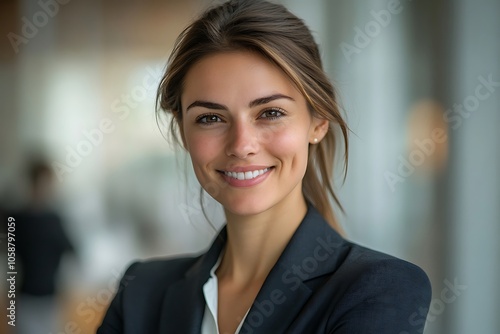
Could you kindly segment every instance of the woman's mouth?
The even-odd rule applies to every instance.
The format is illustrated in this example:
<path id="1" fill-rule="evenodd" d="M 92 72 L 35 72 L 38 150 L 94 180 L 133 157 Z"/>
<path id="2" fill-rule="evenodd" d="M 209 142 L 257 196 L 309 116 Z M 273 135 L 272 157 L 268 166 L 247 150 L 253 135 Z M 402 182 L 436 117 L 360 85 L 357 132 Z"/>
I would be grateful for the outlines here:
<path id="1" fill-rule="evenodd" d="M 254 169 L 244 168 L 236 168 L 231 171 L 226 171 L 220 170 L 218 171 L 226 182 L 230 185 L 236 187 L 249 187 L 254 186 L 264 181 L 270 173 L 274 168 L 274 166 L 262 168 L 262 167 L 258 167 Z"/>
<path id="2" fill-rule="evenodd" d="M 271 167 L 268 168 L 250 171 L 242 172 L 234 172 L 226 171 L 222 172 L 227 176 L 235 179 L 242 180 L 250 180 L 255 178 L 266 173 L 270 170 Z"/>

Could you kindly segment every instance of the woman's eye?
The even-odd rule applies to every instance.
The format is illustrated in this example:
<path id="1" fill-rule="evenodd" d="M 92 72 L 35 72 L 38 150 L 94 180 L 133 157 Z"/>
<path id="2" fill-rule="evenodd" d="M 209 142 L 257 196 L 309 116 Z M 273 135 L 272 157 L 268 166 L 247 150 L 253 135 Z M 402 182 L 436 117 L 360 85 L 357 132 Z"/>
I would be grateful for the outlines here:
<path id="1" fill-rule="evenodd" d="M 222 120 L 222 119 L 216 115 L 204 115 L 200 116 L 196 119 L 196 123 L 206 124 L 210 124 L 223 121 Z"/>
<path id="2" fill-rule="evenodd" d="M 282 110 L 278 109 L 268 109 L 270 110 L 266 110 L 261 114 L 261 118 L 274 119 L 284 116 L 284 112 Z"/>

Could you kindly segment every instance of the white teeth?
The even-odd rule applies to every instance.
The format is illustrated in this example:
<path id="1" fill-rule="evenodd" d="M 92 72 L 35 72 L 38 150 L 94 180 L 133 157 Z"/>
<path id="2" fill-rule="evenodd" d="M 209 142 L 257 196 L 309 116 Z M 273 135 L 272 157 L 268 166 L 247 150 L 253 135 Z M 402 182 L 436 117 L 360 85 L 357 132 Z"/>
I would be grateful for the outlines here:
<path id="1" fill-rule="evenodd" d="M 267 172 L 270 168 L 265 168 L 265 169 L 243 172 L 230 172 L 226 171 L 223 173 L 227 176 L 240 180 L 249 180 L 257 177 L 258 176 L 262 175 Z"/>

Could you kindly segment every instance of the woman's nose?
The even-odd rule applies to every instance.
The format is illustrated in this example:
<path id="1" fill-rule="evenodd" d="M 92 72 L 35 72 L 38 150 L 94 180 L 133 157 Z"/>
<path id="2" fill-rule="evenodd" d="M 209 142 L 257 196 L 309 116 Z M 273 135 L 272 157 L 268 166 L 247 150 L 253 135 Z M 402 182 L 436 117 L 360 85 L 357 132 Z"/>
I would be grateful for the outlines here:
<path id="1" fill-rule="evenodd" d="M 250 124 L 245 123 L 241 122 L 234 122 L 231 126 L 227 140 L 226 149 L 226 155 L 236 157 L 242 159 L 246 158 L 257 153 L 259 146 L 258 131 Z"/>

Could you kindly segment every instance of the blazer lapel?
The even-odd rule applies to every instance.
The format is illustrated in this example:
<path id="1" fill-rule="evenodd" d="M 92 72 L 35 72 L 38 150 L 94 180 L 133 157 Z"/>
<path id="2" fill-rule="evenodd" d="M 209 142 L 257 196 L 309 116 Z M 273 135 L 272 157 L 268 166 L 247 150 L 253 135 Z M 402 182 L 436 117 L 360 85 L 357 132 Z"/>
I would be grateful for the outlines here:
<path id="1" fill-rule="evenodd" d="M 341 259 L 345 242 L 328 224 L 316 210 L 309 204 L 307 214 L 293 236 L 275 265 L 270 272 L 249 311 L 240 332 L 241 334 L 254 333 L 281 333 L 291 326 L 294 320 L 306 303 L 313 291 L 304 283 L 308 281 L 331 272 L 337 267 L 339 259 Z"/>
<path id="2" fill-rule="evenodd" d="M 240 333 L 280 333 L 289 328 L 314 291 L 309 288 L 306 282 L 330 272 L 338 266 L 338 262 L 342 255 L 345 242 L 324 220 L 314 207 L 309 204 L 307 213 L 277 262 L 271 270 L 249 311 L 242 326 Z M 182 279 L 171 285 L 166 292 L 163 301 L 160 324 L 160 333 L 199 334 L 206 304 L 203 295 L 203 286 L 210 276 L 210 270 L 216 262 L 225 243 L 227 236 L 226 226 L 224 227 L 208 251 L 197 260 Z"/>
<path id="3" fill-rule="evenodd" d="M 200 331 L 206 304 L 203 295 L 203 286 L 208 279 L 210 274 L 210 270 L 216 262 L 225 243 L 226 237 L 226 228 L 224 227 L 219 234 L 208 251 L 198 259 L 195 263 L 186 273 L 184 278 L 171 285 L 166 292 L 163 301 L 160 323 L 160 333 L 198 334 Z"/>

